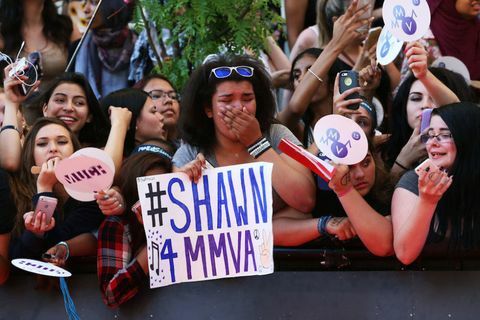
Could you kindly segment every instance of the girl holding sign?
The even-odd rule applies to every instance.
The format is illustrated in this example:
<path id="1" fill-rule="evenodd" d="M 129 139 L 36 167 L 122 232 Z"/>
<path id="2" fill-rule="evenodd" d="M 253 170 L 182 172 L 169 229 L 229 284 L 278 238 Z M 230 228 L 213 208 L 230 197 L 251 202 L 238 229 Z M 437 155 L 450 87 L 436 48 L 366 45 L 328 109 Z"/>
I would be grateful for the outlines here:
<path id="1" fill-rule="evenodd" d="M 65 123 L 59 120 L 51 118 L 41 118 L 35 122 L 25 140 L 21 161 L 22 165 L 20 171 L 13 177 L 12 186 L 12 196 L 17 209 L 16 223 L 11 231 L 10 252 L 11 258 L 30 258 L 39 259 L 43 253 L 48 250 L 52 253 L 57 251 L 59 246 L 63 246 L 70 255 L 80 255 L 93 254 L 95 250 L 95 238 L 91 233 L 97 229 L 103 219 L 103 215 L 95 202 L 80 202 L 69 197 L 62 185 L 58 183 L 54 171 L 59 160 L 67 158 L 80 147 L 77 138 Z M 41 196 L 56 198 L 58 202 L 52 218 L 47 217 L 45 212 L 40 211 L 35 214 L 33 210 Z M 86 234 L 91 241 L 76 241 L 75 237 Z M 35 166 L 42 168 L 37 176 L 31 173 L 31 168 Z"/>
<path id="2" fill-rule="evenodd" d="M 412 170 L 403 175 L 395 190 L 392 201 L 392 216 L 394 236 L 394 247 L 397 258 L 405 264 L 410 264 L 419 256 L 425 247 L 446 252 L 453 250 L 476 249 L 480 248 L 480 224 L 478 220 L 480 209 L 478 194 L 480 179 L 480 169 L 478 165 L 478 161 L 480 154 L 480 108 L 475 104 L 467 102 L 462 102 L 444 106 L 433 110 L 430 125 L 427 130 L 422 136 L 422 140 L 425 144 L 428 155 L 429 163 L 414 171 Z"/>
<path id="3" fill-rule="evenodd" d="M 134 213 L 128 211 L 124 215 L 110 216 L 104 221 L 99 230 L 98 238 L 97 267 L 100 288 L 105 304 L 111 307 L 116 307 L 132 298 L 138 291 L 140 287 L 148 282 L 147 276 L 149 271 L 146 241 L 141 212 L 141 208 L 133 206 L 138 200 L 137 177 L 166 173 L 171 172 L 171 160 L 166 156 L 150 152 L 139 152 L 129 157 L 122 166 L 122 170 L 125 174 L 119 176 L 116 184 L 120 189 L 125 201 L 126 208 L 133 208 Z"/>
<path id="4" fill-rule="evenodd" d="M 303 166 L 284 154 L 280 154 L 277 147 L 281 139 L 285 138 L 300 146 L 301 144 L 286 127 L 274 123 L 275 103 L 270 78 L 264 67 L 259 61 L 247 56 L 222 56 L 218 55 L 196 69 L 190 78 L 183 95 L 180 127 L 183 131 L 182 137 L 186 143 L 177 150 L 173 160 L 175 168 L 185 172 L 195 181 L 199 179 L 206 160 L 215 167 L 262 161 L 274 163 L 272 176 L 274 193 L 274 213 L 279 210 L 288 207 L 304 212 L 309 212 L 314 204 L 314 183 L 310 172 Z"/>

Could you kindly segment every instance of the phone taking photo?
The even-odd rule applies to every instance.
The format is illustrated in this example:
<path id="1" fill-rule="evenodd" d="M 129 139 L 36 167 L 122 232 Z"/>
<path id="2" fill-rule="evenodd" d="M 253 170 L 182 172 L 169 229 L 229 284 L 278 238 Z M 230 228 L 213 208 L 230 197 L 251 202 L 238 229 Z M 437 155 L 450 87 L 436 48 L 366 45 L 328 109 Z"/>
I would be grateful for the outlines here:
<path id="1" fill-rule="evenodd" d="M 56 198 L 45 196 L 40 196 L 40 197 L 37 203 L 34 213 L 35 217 L 39 212 L 46 214 L 46 224 L 50 224 L 52 216 L 53 216 L 58 200 Z"/>
<path id="2" fill-rule="evenodd" d="M 382 30 L 382 27 L 377 27 L 369 29 L 367 36 L 366 40 L 365 38 L 364 46 L 365 50 L 369 50 L 372 47 L 377 43 Z"/>
<path id="3" fill-rule="evenodd" d="M 36 51 L 29 54 L 27 60 L 31 63 L 28 63 L 27 67 L 24 72 L 24 75 L 28 78 L 25 82 L 20 85 L 20 93 L 25 96 L 28 95 L 36 81 L 40 80 L 43 75 L 41 60 L 41 52 Z"/>
<path id="4" fill-rule="evenodd" d="M 431 114 L 433 109 L 426 109 L 422 111 L 421 120 L 420 130 L 420 134 L 423 134 L 426 129 L 430 126 Z"/>
<path id="5" fill-rule="evenodd" d="M 359 87 L 359 85 L 358 72 L 351 70 L 344 70 L 346 71 L 341 71 L 339 75 L 339 89 L 340 95 L 349 89 Z M 360 99 L 360 94 L 358 92 L 354 92 L 346 97 L 346 100 L 356 99 Z M 347 108 L 352 110 L 356 110 L 359 108 L 359 104 L 351 104 L 347 106 Z"/>

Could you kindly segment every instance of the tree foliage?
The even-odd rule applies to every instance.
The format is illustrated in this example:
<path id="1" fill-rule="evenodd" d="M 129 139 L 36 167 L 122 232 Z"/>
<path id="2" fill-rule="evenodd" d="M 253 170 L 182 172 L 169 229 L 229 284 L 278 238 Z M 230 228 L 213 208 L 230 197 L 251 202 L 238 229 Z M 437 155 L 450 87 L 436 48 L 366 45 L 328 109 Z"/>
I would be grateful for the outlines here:
<path id="1" fill-rule="evenodd" d="M 265 47 L 265 39 L 271 32 L 272 23 L 279 23 L 282 19 L 275 11 L 270 9 L 270 5 L 279 5 L 279 0 L 163 0 L 139 0 L 139 8 L 143 8 L 149 22 L 153 22 L 158 30 L 169 29 L 171 36 L 165 41 L 164 46 L 173 48 L 173 54 L 158 65 L 156 70 L 169 77 L 179 89 L 183 86 L 192 70 L 203 61 L 207 55 L 222 52 L 243 53 L 246 47 L 257 54 Z M 141 15 L 137 13 L 136 25 L 139 29 L 145 27 L 145 20 L 141 19 Z"/>

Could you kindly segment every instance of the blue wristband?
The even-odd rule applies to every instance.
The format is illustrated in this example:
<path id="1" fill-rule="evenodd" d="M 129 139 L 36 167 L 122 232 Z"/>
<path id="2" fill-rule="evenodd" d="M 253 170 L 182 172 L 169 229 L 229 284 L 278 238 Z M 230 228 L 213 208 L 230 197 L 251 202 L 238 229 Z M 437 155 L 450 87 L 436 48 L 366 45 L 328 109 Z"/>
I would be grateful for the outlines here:
<path id="1" fill-rule="evenodd" d="M 322 216 L 321 218 L 320 216 L 317 226 L 317 228 L 320 234 L 320 235 L 324 236 L 328 235 L 328 232 L 326 230 L 326 226 L 328 222 L 332 217 L 330 216 Z"/>

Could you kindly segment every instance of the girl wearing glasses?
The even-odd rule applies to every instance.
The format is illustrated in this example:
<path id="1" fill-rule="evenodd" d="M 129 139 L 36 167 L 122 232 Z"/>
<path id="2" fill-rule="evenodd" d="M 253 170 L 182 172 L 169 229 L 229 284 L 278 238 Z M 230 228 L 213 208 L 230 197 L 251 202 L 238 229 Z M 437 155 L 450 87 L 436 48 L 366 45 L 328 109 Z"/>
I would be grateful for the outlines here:
<path id="1" fill-rule="evenodd" d="M 144 78 L 135 85 L 135 88 L 139 88 L 148 93 L 157 109 L 164 117 L 164 126 L 167 136 L 167 140 L 173 143 L 177 148 L 180 147 L 180 140 L 178 134 L 178 128 L 177 128 L 180 111 L 179 96 L 169 79 L 162 75 L 157 74 L 153 74 Z"/>
<path id="2" fill-rule="evenodd" d="M 461 102 L 444 106 L 433 110 L 430 125 L 427 132 L 422 136 L 430 161 L 416 172 L 412 170 L 403 175 L 395 189 L 392 201 L 392 217 L 394 237 L 394 249 L 397 257 L 403 264 L 409 264 L 416 260 L 426 245 L 430 248 L 447 252 L 450 248 L 458 250 L 476 248 L 480 247 L 480 224 L 478 220 L 478 215 L 480 208 L 478 201 L 478 192 L 480 177 L 480 170 L 477 164 L 480 154 L 480 106 L 467 102 Z"/>
<path id="3" fill-rule="evenodd" d="M 245 56 L 219 56 L 213 58 L 195 70 L 187 84 L 182 100 L 182 112 L 180 118 L 180 126 L 185 144 L 178 149 L 173 160 L 174 168 L 186 172 L 195 182 L 199 179 L 206 160 L 215 167 L 262 161 L 274 162 L 272 178 L 274 192 L 274 213 L 286 207 L 290 207 L 301 212 L 309 212 L 315 203 L 314 182 L 311 173 L 299 163 L 278 151 L 277 147 L 281 139 L 285 138 L 300 146 L 301 144 L 286 127 L 274 123 L 275 103 L 270 78 L 263 65 L 255 59 Z"/>
<path id="4" fill-rule="evenodd" d="M 408 44 L 405 50 L 411 73 L 401 84 L 394 98 L 390 115 L 390 121 L 389 130 L 391 134 L 387 142 L 382 147 L 382 157 L 393 176 L 400 177 L 400 175 L 416 166 L 426 155 L 425 147 L 420 140 L 420 133 L 421 114 L 424 109 L 431 109 L 441 105 L 462 101 L 474 101 L 470 89 L 461 75 L 443 68 L 427 68 L 427 53 L 421 45 L 415 42 Z"/>

